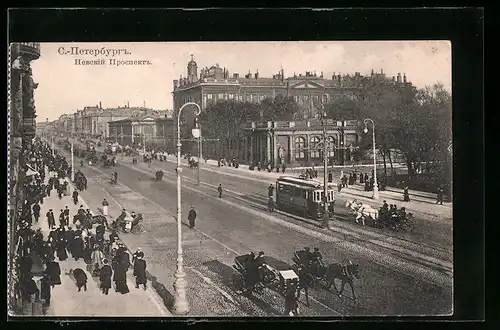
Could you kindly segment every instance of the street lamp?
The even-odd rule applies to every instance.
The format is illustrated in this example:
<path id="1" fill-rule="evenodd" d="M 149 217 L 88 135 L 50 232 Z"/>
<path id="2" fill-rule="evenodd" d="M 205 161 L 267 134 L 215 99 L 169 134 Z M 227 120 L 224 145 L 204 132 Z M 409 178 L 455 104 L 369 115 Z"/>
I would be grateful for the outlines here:
<path id="1" fill-rule="evenodd" d="M 369 118 L 365 118 L 363 122 L 365 126 L 363 131 L 366 135 L 368 132 L 368 128 L 367 123 L 371 121 L 372 127 L 372 136 L 373 152 L 374 172 L 373 177 L 374 175 L 374 183 L 372 199 L 377 200 L 379 199 L 379 195 L 377 179 L 377 171 L 376 154 L 375 133 L 375 128 L 374 121 Z"/>
<path id="2" fill-rule="evenodd" d="M 324 211 L 323 218 L 323 228 L 330 229 L 330 217 L 328 213 L 328 163 L 326 133 L 326 117 L 325 108 L 322 102 L 321 107 L 322 112 L 321 119 L 321 124 L 323 127 L 323 185 L 324 183 L 323 192 Z"/>
<path id="3" fill-rule="evenodd" d="M 175 291 L 174 304 L 174 314 L 186 314 L 189 310 L 189 305 L 186 296 L 185 290 L 187 283 L 185 279 L 185 274 L 183 268 L 183 259 L 181 217 L 181 173 L 182 169 L 181 164 L 181 147 L 182 147 L 180 131 L 180 120 L 182 111 L 186 106 L 191 105 L 196 106 L 197 110 L 195 114 L 198 117 L 201 112 L 201 108 L 197 103 L 189 102 L 181 106 L 177 114 L 177 166 L 176 170 L 177 174 L 177 233 L 178 237 L 177 248 L 177 268 L 174 275 L 175 279 L 173 286 Z"/>

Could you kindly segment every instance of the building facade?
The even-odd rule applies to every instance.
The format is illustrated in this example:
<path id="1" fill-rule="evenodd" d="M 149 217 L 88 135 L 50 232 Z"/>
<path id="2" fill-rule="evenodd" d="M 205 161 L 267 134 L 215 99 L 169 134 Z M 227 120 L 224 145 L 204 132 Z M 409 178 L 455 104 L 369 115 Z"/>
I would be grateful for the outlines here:
<path id="1" fill-rule="evenodd" d="M 9 87 L 8 144 L 8 216 L 7 227 L 9 240 L 8 271 L 9 297 L 8 302 L 10 311 L 16 310 L 21 300 L 19 288 L 19 266 L 17 260 L 21 256 L 15 248 L 18 239 L 25 198 L 23 186 L 25 182 L 27 168 L 25 156 L 32 146 L 32 141 L 36 133 L 36 111 L 34 93 L 38 85 L 33 78 L 31 66 L 31 61 L 37 60 L 40 56 L 40 44 L 32 42 L 24 42 L 20 43 L 11 43 L 9 51 Z"/>
<path id="2" fill-rule="evenodd" d="M 120 120 L 109 122 L 110 139 L 113 139 L 121 145 L 146 145 L 147 147 L 156 146 L 161 146 L 173 149 L 175 128 L 174 121 L 172 118 L 160 117 L 157 115 L 145 115 L 138 117 L 132 117 Z"/>
<path id="3" fill-rule="evenodd" d="M 305 109 L 306 116 L 311 119 L 315 117 L 320 106 L 340 97 L 354 98 L 357 92 L 367 80 L 375 79 L 392 82 L 395 87 L 412 85 L 404 74 L 399 73 L 390 80 L 384 73 L 382 69 L 380 73 L 372 72 L 370 76 L 362 76 L 358 71 L 351 75 L 334 74 L 330 77 L 325 77 L 322 72 L 318 75 L 313 71 L 286 77 L 283 68 L 270 78 L 260 76 L 258 70 L 254 73 L 249 72 L 242 77 L 237 73 L 230 74 L 227 69 L 221 67 L 217 64 L 209 68 L 203 68 L 198 75 L 198 66 L 192 57 L 187 66 L 187 77 L 180 76 L 179 79 L 173 80 L 173 107 L 174 113 L 184 104 L 188 102 L 196 102 L 203 110 L 209 103 L 215 103 L 220 100 L 234 100 L 258 103 L 267 98 L 273 98 L 279 95 L 287 97 L 293 97 L 297 104 Z"/>
<path id="4" fill-rule="evenodd" d="M 323 133 L 323 124 L 318 120 L 303 121 L 249 122 L 244 127 L 244 137 L 238 141 L 230 141 L 227 145 L 214 142 L 204 142 L 203 151 L 207 157 L 214 158 L 222 156 L 228 158 L 235 158 L 244 163 L 253 164 L 257 163 L 279 165 L 284 164 L 289 167 L 300 166 L 309 166 L 313 164 L 319 164 L 323 162 L 323 151 L 322 147 Z M 359 144 L 359 137 L 357 130 L 359 124 L 356 120 L 342 121 L 326 120 L 327 155 L 330 164 L 343 164 L 350 159 L 350 152 Z"/>

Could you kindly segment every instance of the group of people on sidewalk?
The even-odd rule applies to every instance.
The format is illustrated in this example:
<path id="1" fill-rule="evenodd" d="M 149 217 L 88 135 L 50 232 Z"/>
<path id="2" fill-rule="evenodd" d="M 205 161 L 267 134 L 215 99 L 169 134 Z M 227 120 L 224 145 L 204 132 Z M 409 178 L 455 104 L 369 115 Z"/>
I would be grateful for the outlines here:
<path id="1" fill-rule="evenodd" d="M 61 284 L 61 268 L 58 262 L 65 262 L 70 256 L 77 262 L 83 260 L 82 268 L 71 269 L 69 273 L 75 280 L 78 291 L 87 290 L 87 275 L 84 268 L 94 277 L 99 278 L 101 292 L 107 296 L 114 280 L 116 291 L 123 294 L 130 292 L 127 283 L 127 272 L 133 263 L 137 289 L 141 284 L 146 290 L 146 265 L 143 252 L 139 250 L 134 254 L 132 263 L 125 247 L 114 231 L 110 233 L 108 239 L 105 239 L 106 226 L 98 223 L 94 234 L 92 222 L 82 221 L 82 214 L 91 214 L 90 210 L 84 210 L 82 205 L 71 224 L 70 219 L 70 210 L 67 205 L 60 211 L 58 227 L 52 208 L 46 213 L 47 227 L 39 222 L 41 206 L 46 198 L 50 198 L 52 189 L 58 190 L 59 199 L 62 199 L 61 190 L 67 189 L 68 183 L 61 183 L 71 170 L 66 159 L 41 141 L 37 140 L 28 155 L 29 165 L 36 171 L 25 180 L 24 188 L 26 197 L 23 205 L 21 222 L 15 250 L 18 273 L 18 281 L 15 290 L 24 302 L 49 307 L 51 302 L 51 290 Z M 45 185 L 46 171 L 50 175 Z M 79 199 L 77 194 L 73 199 Z"/>

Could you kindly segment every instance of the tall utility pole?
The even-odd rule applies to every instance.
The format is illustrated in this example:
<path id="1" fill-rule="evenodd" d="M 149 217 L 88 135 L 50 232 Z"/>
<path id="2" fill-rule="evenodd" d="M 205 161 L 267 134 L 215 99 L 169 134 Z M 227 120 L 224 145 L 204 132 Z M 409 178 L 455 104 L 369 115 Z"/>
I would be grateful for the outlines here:
<path id="1" fill-rule="evenodd" d="M 327 142 L 328 144 L 327 137 L 326 116 L 323 109 L 322 115 L 322 119 L 323 135 L 322 140 L 323 138 L 323 159 L 324 181 L 324 193 L 323 200 L 324 206 L 323 223 L 323 227 L 329 229 L 329 221 L 328 198 L 328 167 L 327 156 L 328 152 L 327 151 L 328 149 Z"/>

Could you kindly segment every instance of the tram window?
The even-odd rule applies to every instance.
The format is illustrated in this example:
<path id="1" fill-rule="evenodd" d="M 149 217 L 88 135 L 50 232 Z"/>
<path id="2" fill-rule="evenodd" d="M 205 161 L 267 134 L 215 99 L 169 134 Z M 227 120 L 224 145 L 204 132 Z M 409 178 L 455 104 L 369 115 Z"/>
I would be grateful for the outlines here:
<path id="1" fill-rule="evenodd" d="M 302 190 L 302 198 L 307 199 L 308 197 L 308 192 L 306 190 Z"/>
<path id="2" fill-rule="evenodd" d="M 284 185 L 283 188 L 283 193 L 289 195 L 293 195 L 292 187 L 290 186 L 288 186 Z"/>
<path id="3" fill-rule="evenodd" d="M 298 198 L 302 197 L 302 189 L 295 187 L 294 189 L 293 187 L 294 193 L 294 197 L 298 197 Z"/>
<path id="4" fill-rule="evenodd" d="M 282 184 L 278 184 L 278 189 L 279 193 L 284 193 L 284 186 Z"/>

